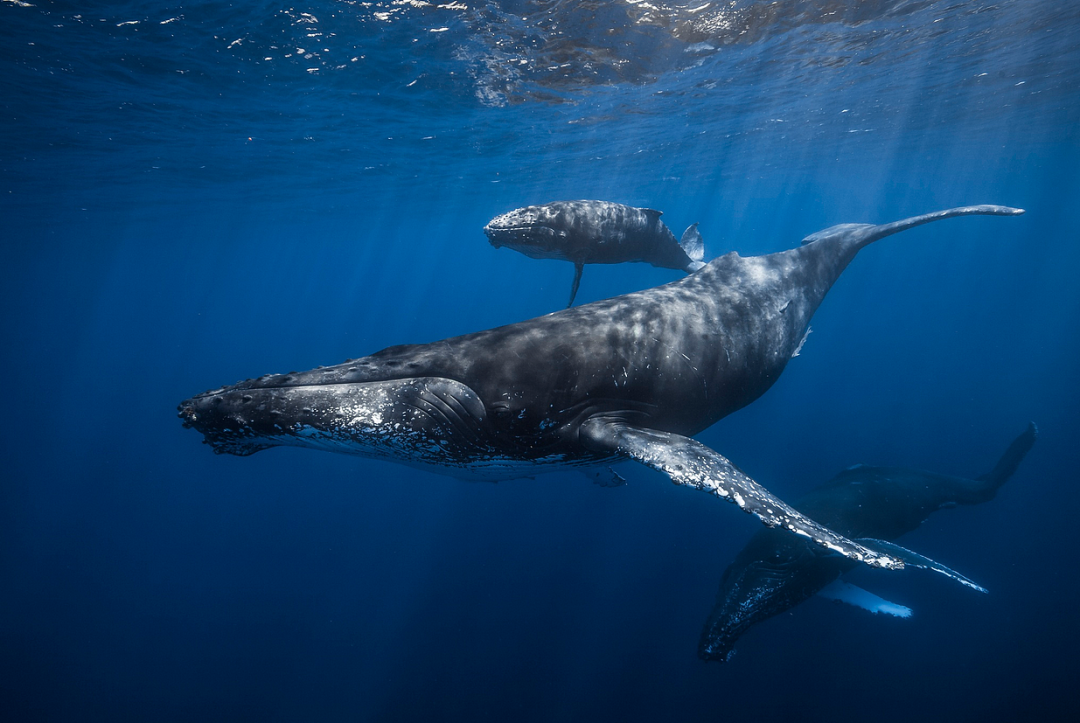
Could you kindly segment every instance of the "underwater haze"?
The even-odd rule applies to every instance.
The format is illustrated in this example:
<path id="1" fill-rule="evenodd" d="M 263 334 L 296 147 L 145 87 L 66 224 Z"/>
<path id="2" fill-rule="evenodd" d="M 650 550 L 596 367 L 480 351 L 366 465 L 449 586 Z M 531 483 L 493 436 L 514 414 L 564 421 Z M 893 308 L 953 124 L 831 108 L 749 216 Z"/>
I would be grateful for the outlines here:
<path id="1" fill-rule="evenodd" d="M 916 0 L 668 2 L 455 1 L 177 3 L 0 1 L 0 379 L 0 719 L 7 721 L 1070 721 L 1080 645 L 1077 519 L 1080 511 L 1080 4 L 1058 0 L 920 2 Z M 1026 209 L 1024 216 L 947 219 L 885 239 L 860 253 L 823 302 L 804 347 L 768 394 L 697 436 L 789 503 L 857 462 L 974 477 L 989 471 L 1012 439 L 1035 421 L 1040 439 L 994 501 L 939 512 L 900 542 L 961 572 L 990 591 L 984 595 L 922 571 L 853 570 L 845 579 L 914 612 L 903 620 L 816 598 L 747 631 L 726 663 L 699 660 L 696 647 L 724 571 L 761 524 L 736 508 L 633 463 L 617 467 L 627 484 L 606 488 L 573 471 L 491 484 L 463 481 L 384 462 L 293 447 L 219 457 L 176 417 L 181 399 L 242 379 L 339 363 L 392 345 L 427 342 L 540 316 L 564 307 L 574 265 L 493 248 L 482 233 L 487 221 L 518 206 L 593 198 L 658 209 L 676 236 L 697 221 L 707 258 L 780 252 L 834 223 L 882 223 L 958 205 L 1001 204 Z M 670 282 L 685 274 L 640 263 L 587 267 L 576 305 Z"/>

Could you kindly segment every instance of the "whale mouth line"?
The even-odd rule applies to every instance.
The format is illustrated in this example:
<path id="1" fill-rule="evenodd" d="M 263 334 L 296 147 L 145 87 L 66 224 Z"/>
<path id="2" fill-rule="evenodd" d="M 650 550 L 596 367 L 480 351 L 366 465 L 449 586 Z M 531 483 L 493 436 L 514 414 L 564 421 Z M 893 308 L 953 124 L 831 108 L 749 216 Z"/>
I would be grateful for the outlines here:
<path id="1" fill-rule="evenodd" d="M 496 227 L 484 226 L 484 233 L 489 236 L 504 236 L 508 235 L 523 236 L 529 234 L 543 235 L 555 237 L 563 237 L 567 236 L 567 232 L 558 230 L 549 226 L 543 225 L 528 224 L 524 225 Z"/>
<path id="2" fill-rule="evenodd" d="M 307 388 L 314 389 L 353 385 L 360 386 L 375 383 L 396 381 L 405 382 L 415 379 L 420 379 L 424 377 L 410 376 L 402 376 L 389 379 L 355 380 L 343 379 L 314 383 L 308 382 L 302 383 L 286 382 L 269 385 L 255 385 L 245 386 L 251 382 L 241 382 L 236 385 L 207 391 L 193 396 L 180 403 L 177 407 L 183 417 L 184 409 L 191 409 L 193 403 L 215 398 L 220 399 L 226 395 L 231 394 L 270 392 L 281 390 L 295 391 Z"/>

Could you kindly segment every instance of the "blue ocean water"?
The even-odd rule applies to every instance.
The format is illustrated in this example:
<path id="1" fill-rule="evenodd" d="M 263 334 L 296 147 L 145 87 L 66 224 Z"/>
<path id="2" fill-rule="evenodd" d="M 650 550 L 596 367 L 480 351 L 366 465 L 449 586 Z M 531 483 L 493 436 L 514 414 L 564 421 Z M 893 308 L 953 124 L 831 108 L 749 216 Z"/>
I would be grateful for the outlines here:
<path id="1" fill-rule="evenodd" d="M 0 493 L 0 718 L 19 721 L 600 720 L 1004 721 L 1069 719 L 1077 674 L 1076 557 L 1080 238 L 1080 6 L 1057 0 L 950 2 L 490 2 L 106 3 L 0 2 L 0 265 L 3 481 Z M 518 205 L 592 197 L 660 209 L 675 233 L 699 221 L 708 256 L 777 252 L 836 222 L 885 222 L 950 206 L 992 202 L 1026 208 L 1020 219 L 963 218 L 911 230 L 864 250 L 827 296 L 805 348 L 767 395 L 698 435 L 784 499 L 794 499 L 854 463 L 906 466 L 971 476 L 987 472 L 1012 437 L 1035 420 L 1041 438 L 994 502 L 939 512 L 902 543 L 964 572 L 991 591 L 983 596 L 920 572 L 855 571 L 851 580 L 916 612 L 902 621 L 814 599 L 747 632 L 728 664 L 699 661 L 695 645 L 724 568 L 760 525 L 733 507 L 628 464 L 627 485 L 607 490 L 571 473 L 491 484 L 469 483 L 385 463 L 299 449 L 274 449 L 246 458 L 213 455 L 175 416 L 179 400 L 237 379 L 332 364 L 395 344 L 433 340 L 546 314 L 564 305 L 573 268 L 491 248 L 480 230 L 487 220 Z M 632 264 L 586 269 L 578 304 L 675 280 L 680 272 Z"/>

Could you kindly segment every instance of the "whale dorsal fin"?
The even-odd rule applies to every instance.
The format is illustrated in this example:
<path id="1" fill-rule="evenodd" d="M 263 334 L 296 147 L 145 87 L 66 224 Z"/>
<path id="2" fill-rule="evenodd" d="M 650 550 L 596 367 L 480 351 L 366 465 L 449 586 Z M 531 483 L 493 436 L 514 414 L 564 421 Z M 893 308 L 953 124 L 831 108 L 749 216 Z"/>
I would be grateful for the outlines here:
<path id="1" fill-rule="evenodd" d="M 649 217 L 659 219 L 664 213 L 661 211 L 649 208 L 640 208 L 639 210 L 641 211 Z"/>
<path id="2" fill-rule="evenodd" d="M 887 601 L 880 597 L 858 587 L 837 579 L 818 591 L 817 595 L 825 599 L 843 602 L 866 610 L 872 613 L 882 613 L 898 617 L 907 618 L 911 616 L 912 610 L 908 607 Z"/>

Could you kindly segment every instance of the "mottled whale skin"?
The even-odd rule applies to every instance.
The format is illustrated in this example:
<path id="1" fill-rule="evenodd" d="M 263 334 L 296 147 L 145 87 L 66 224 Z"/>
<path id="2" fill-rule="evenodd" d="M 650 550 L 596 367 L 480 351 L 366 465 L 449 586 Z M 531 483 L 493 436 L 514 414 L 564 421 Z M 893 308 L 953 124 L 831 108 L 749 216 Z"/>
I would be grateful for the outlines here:
<path id="1" fill-rule="evenodd" d="M 179 416 L 219 453 L 246 455 L 277 445 L 309 447 L 405 463 L 454 476 L 481 479 L 511 479 L 569 467 L 593 467 L 629 458 L 663 472 L 677 483 L 708 491 L 759 517 L 766 525 L 783 527 L 843 555 L 877 566 L 899 569 L 903 563 L 831 532 L 778 500 L 721 455 L 689 437 L 760 397 L 777 379 L 804 338 L 810 319 L 831 286 L 860 249 L 883 236 L 929 221 L 966 214 L 1017 215 L 1023 211 L 997 206 L 974 206 L 934 213 L 880 226 L 845 224 L 812 235 L 797 249 L 745 259 L 732 251 L 680 281 L 497 328 L 425 344 L 390 347 L 367 357 L 305 372 L 265 376 L 203 393 L 179 404 Z"/>
<path id="2" fill-rule="evenodd" d="M 1036 440 L 1037 430 L 1033 423 L 1011 443 L 992 471 L 974 480 L 912 469 L 858 465 L 847 469 L 797 502 L 793 507 L 839 533 L 856 539 L 873 538 L 890 541 L 916 529 L 933 511 L 962 504 L 979 504 L 993 499 L 1001 486 L 1011 477 Z M 825 555 L 796 537 L 767 529 L 757 532 L 724 573 L 716 603 L 702 631 L 698 652 L 702 659 L 724 661 L 732 655 L 735 642 L 749 627 L 786 611 L 817 594 L 854 566 L 853 562 L 834 555 Z"/>
<path id="3" fill-rule="evenodd" d="M 579 286 L 584 264 L 614 264 L 628 262 L 645 262 L 657 267 L 693 272 L 704 266 L 702 261 L 704 248 L 696 223 L 687 228 L 679 242 L 661 219 L 662 212 L 599 200 L 576 200 L 523 207 L 495 217 L 483 229 L 494 248 L 505 246 L 537 259 L 557 259 L 574 262 L 575 273 L 568 307 L 572 305 Z"/>

